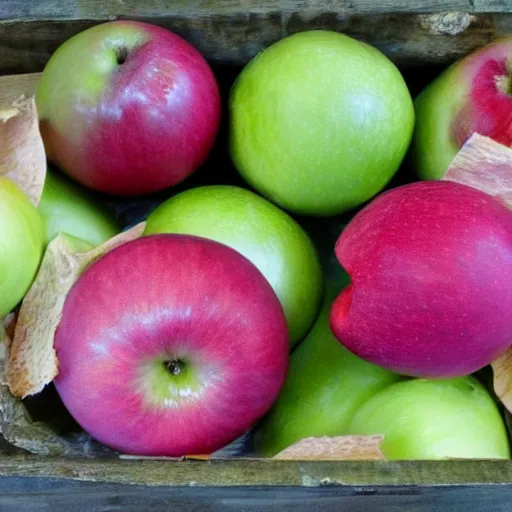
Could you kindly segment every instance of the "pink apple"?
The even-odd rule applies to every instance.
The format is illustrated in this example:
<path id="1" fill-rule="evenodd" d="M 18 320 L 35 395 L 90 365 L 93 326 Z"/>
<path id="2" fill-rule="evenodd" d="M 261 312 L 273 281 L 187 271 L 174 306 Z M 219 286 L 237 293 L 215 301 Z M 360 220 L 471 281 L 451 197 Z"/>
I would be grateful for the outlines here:
<path id="1" fill-rule="evenodd" d="M 355 216 L 342 233 L 336 244 L 336 256 L 351 278 L 351 284 L 340 293 L 331 310 L 331 328 L 338 339 L 349 349 L 364 359 L 399 373 L 423 377 L 451 377 L 469 374 L 488 364 L 508 348 L 512 341 L 512 212 L 500 201 L 476 189 L 448 181 L 429 181 L 398 187 L 380 196 Z"/>
<path id="2" fill-rule="evenodd" d="M 220 122 L 220 96 L 216 80 L 208 64 L 197 50 L 179 36 L 161 27 L 132 21 L 116 21 L 95 26 L 75 35 L 60 46 L 45 67 L 36 96 L 45 148 L 49 157 L 70 176 L 83 185 L 105 193 L 127 196 L 149 193 L 172 186 L 184 180 L 203 163 L 214 143 Z"/>
<path id="3" fill-rule="evenodd" d="M 416 126 L 411 149 L 411 154 L 414 167 L 419 176 L 424 179 L 438 179 L 442 177 L 458 151 L 475 131 L 512 148 L 512 36 L 497 41 L 473 53 L 450 67 L 425 88 L 415 100 Z"/>
<path id="4" fill-rule="evenodd" d="M 60 372 L 55 381 L 57 390 L 69 411 L 83 428 L 103 444 L 125 453 L 148 455 L 181 456 L 187 454 L 207 454 L 222 447 L 243 433 L 265 414 L 276 398 L 284 382 L 288 360 L 289 343 L 285 316 L 277 297 L 264 277 L 249 260 L 228 246 L 206 239 L 189 235 L 163 234 L 144 237 L 118 247 L 90 266 L 74 285 L 67 297 L 55 340 Z"/>

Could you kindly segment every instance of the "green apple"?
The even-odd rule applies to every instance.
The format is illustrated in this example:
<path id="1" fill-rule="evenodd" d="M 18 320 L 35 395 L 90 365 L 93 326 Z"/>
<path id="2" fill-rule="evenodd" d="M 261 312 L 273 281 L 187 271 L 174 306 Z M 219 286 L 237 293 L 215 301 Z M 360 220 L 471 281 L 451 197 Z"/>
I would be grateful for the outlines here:
<path id="1" fill-rule="evenodd" d="M 509 444 L 505 426 L 496 404 L 485 388 L 474 377 L 461 377 L 453 379 L 437 380 L 417 379 L 396 383 L 377 393 L 360 408 L 354 416 L 348 428 L 348 434 L 384 434 L 383 453 L 389 459 L 497 458 L 510 458 Z"/>
<path id="2" fill-rule="evenodd" d="M 305 339 L 292 354 L 287 378 L 284 386 L 275 404 L 256 429 L 254 435 L 255 449 L 264 456 L 272 456 L 302 438 L 313 436 L 329 436 L 344 435 L 353 415 L 362 404 L 378 391 L 400 379 L 398 375 L 362 360 L 350 352 L 339 343 L 333 335 L 329 326 L 329 313 L 332 302 L 341 289 L 349 282 L 348 276 L 337 263 L 335 257 L 330 258 L 328 253 L 321 252 L 324 262 L 326 286 L 323 306 L 313 328 Z"/>
<path id="3" fill-rule="evenodd" d="M 21 300 L 29 288 L 37 272 L 44 248 L 44 227 L 42 219 L 38 211 L 32 204 L 26 195 L 12 182 L 6 178 L 0 177 L 0 318 L 10 312 Z"/>
<path id="4" fill-rule="evenodd" d="M 59 232 L 63 232 L 86 241 L 95 246 L 100 245 L 120 232 L 120 228 L 112 214 L 87 191 L 62 175 L 49 169 L 47 173 L 43 192 L 39 207 L 40 211 L 45 223 L 47 243 L 55 237 Z"/>
<path id="5" fill-rule="evenodd" d="M 406 153 L 412 136 L 414 121 L 413 103 L 404 79 L 393 63 L 377 49 L 357 40 L 335 32 L 318 30 L 298 33 L 284 38 L 256 56 L 243 70 L 233 86 L 230 97 L 230 151 L 234 164 L 246 181 L 263 195 L 287 210 L 304 215 L 329 216 L 350 210 L 360 205 L 382 190 L 398 169 Z"/>
<path id="6" fill-rule="evenodd" d="M 322 273 L 316 250 L 310 239 L 297 222 L 270 202 L 243 188 L 219 185 L 199 187 L 180 193 L 161 204 L 148 218 L 145 234 L 168 233 L 188 234 L 205 237 L 232 247 L 251 261 L 266 278 L 273 288 L 280 301 L 286 315 L 292 346 L 304 338 L 318 314 L 322 293 Z"/>

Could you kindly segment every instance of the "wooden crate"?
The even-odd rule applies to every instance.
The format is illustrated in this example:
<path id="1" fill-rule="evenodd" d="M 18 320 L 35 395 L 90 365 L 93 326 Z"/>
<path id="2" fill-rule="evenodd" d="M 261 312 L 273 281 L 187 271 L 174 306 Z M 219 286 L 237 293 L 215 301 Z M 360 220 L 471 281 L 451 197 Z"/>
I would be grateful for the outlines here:
<path id="1" fill-rule="evenodd" d="M 503 511 L 512 509 L 512 461 L 375 462 L 295 462 L 230 459 L 208 461 L 143 461 L 137 460 L 48 458 L 21 454 L 0 443 L 0 512 L 43 511 L 166 511 L 179 509 L 193 512 L 278 510 L 282 512 L 387 511 Z M 100 22 L 120 18 L 144 20 L 170 28 L 192 42 L 213 63 L 222 84 L 227 88 L 241 66 L 265 47 L 284 36 L 302 30 L 320 28 L 337 30 L 368 42 L 386 53 L 412 80 L 413 93 L 444 66 L 497 37 L 512 32 L 512 0 L 153 0 L 0 0 L 0 75 L 38 73 L 60 43 L 75 33 Z M 8 79 L 17 84 L 11 92 L 32 92 L 38 74 Z"/>

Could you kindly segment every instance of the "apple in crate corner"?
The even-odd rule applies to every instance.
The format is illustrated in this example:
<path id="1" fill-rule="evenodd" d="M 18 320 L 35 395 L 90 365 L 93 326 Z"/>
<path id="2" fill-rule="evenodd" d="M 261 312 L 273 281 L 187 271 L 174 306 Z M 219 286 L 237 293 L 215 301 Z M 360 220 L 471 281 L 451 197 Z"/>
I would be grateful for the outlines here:
<path id="1" fill-rule="evenodd" d="M 100 192 L 122 196 L 131 196 L 154 192 L 177 184 L 194 172 L 206 159 L 214 143 L 220 123 L 220 93 L 212 70 L 199 52 L 179 36 L 161 27 L 133 21 L 114 21 L 92 27 L 70 38 L 59 47 L 46 65 L 37 91 L 36 100 L 41 123 L 41 131 L 48 157 L 70 176 L 83 185 Z"/>
<path id="2" fill-rule="evenodd" d="M 288 362 L 289 341 L 285 316 L 278 299 L 268 282 L 252 263 L 236 251 L 220 243 L 191 235 L 163 234 L 143 237 L 116 248 L 87 268 L 72 288 L 66 300 L 55 340 L 60 372 L 55 381 L 56 388 L 67 408 L 81 426 L 100 442 L 124 453 L 143 455 L 181 456 L 188 454 L 207 454 L 224 446 L 245 432 L 270 408 L 284 383 Z"/>
<path id="3" fill-rule="evenodd" d="M 398 187 L 379 196 L 354 217 L 344 230 L 336 244 L 336 256 L 351 278 L 351 284 L 342 291 L 333 304 L 330 321 L 334 334 L 349 349 L 364 359 L 401 374 L 430 378 L 463 376 L 472 373 L 490 363 L 508 348 L 512 340 L 512 212 L 501 201 L 474 188 L 448 181 L 426 181 Z"/>
<path id="4" fill-rule="evenodd" d="M 14 308 L 21 301 L 28 290 L 37 272 L 44 248 L 44 225 L 40 214 L 27 197 L 14 183 L 4 177 L 0 177 L 0 319 Z"/>
<path id="5" fill-rule="evenodd" d="M 441 179 L 458 151 L 474 132 L 489 137 L 512 148 L 512 37 L 499 40 L 476 51 L 449 67 L 422 91 L 415 100 L 416 124 L 410 155 L 415 170 L 422 179 Z"/>
<path id="6" fill-rule="evenodd" d="M 377 393 L 361 406 L 352 419 L 348 428 L 348 434 L 361 435 L 383 434 L 384 438 L 382 446 L 382 452 L 388 460 L 419 460 L 455 458 L 478 459 L 507 459 L 511 456 L 506 428 L 497 405 L 484 387 L 474 377 L 460 377 L 452 379 L 434 380 L 415 379 L 393 384 Z"/>

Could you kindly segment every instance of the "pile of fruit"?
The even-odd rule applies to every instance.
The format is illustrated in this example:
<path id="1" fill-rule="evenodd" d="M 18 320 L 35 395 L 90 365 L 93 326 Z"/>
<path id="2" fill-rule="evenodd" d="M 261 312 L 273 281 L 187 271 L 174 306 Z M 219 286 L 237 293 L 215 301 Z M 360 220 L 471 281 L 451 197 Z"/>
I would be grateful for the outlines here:
<path id="1" fill-rule="evenodd" d="M 203 57 L 187 41 L 162 27 L 120 20 L 87 29 L 62 44 L 47 63 L 33 100 L 45 167 L 37 174 L 25 164 L 30 152 L 10 151 L 15 125 L 30 107 L 3 121 L 0 190 L 0 307 L 8 349 L 5 379 L 13 396 L 23 400 L 53 385 L 66 408 L 83 430 L 103 445 L 123 454 L 169 456 L 210 455 L 251 430 L 254 454 L 271 458 L 302 441 L 309 458 L 318 439 L 359 442 L 379 437 L 379 452 L 387 459 L 510 458 L 503 404 L 510 404 L 512 324 L 512 80 L 509 39 L 481 49 L 445 71 L 414 100 L 401 73 L 381 51 L 354 39 L 329 31 L 308 31 L 281 39 L 246 64 L 231 88 L 225 113 L 217 77 Z M 113 197 L 127 201 L 164 197 L 139 224 L 122 226 L 107 205 Z M 216 168 L 205 166 L 225 125 L 229 155 L 240 180 L 234 185 L 215 178 Z M 196 174 L 208 172 L 209 185 L 186 186 Z M 488 376 L 491 365 L 495 372 L 494 388 Z"/>

